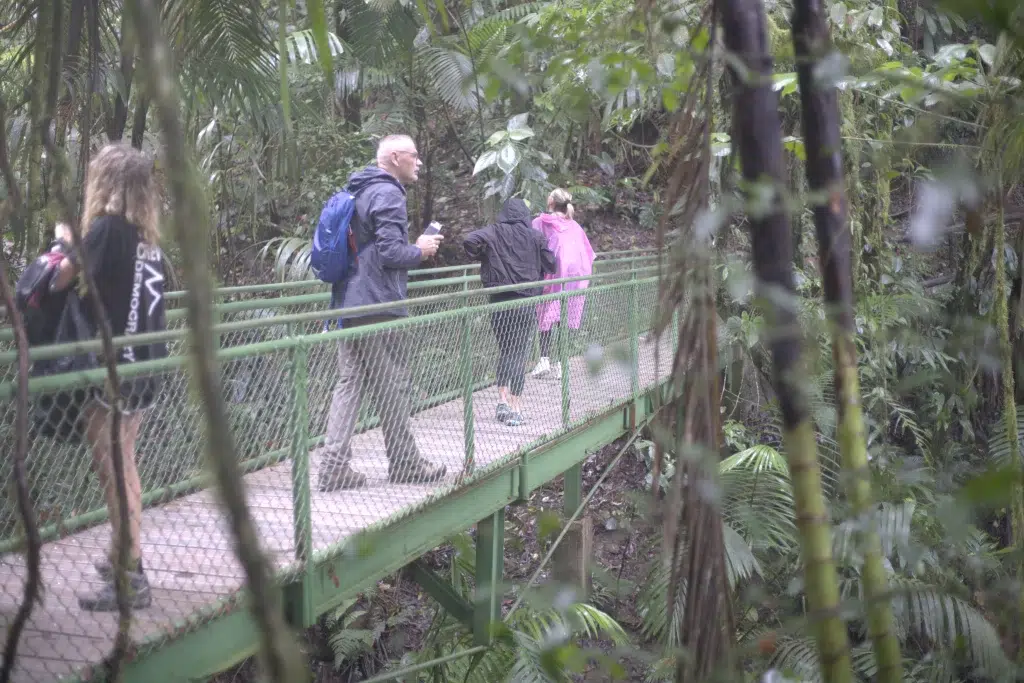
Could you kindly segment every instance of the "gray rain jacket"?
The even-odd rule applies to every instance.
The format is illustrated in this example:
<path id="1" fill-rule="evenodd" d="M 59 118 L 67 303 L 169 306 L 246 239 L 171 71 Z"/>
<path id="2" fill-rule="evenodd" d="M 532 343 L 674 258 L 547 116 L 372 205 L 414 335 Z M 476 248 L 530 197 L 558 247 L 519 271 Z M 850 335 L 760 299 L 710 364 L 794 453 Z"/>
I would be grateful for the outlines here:
<path id="1" fill-rule="evenodd" d="M 421 264 L 422 254 L 419 248 L 409 242 L 406 191 L 395 177 L 375 166 L 369 166 L 350 175 L 346 189 L 356 197 L 356 208 L 351 224 L 358 252 L 357 266 L 349 278 L 332 286 L 331 308 L 347 308 L 375 304 L 404 301 L 407 296 L 408 271 Z M 348 319 L 366 316 L 407 316 L 408 312 L 406 306 L 397 306 L 386 311 L 348 315 Z"/>

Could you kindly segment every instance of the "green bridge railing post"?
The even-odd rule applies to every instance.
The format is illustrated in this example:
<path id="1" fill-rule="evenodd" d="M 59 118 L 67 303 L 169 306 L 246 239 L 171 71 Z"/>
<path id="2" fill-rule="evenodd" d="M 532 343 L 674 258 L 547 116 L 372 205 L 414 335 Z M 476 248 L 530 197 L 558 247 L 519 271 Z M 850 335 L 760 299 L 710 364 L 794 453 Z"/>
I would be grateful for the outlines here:
<path id="1" fill-rule="evenodd" d="M 569 345 L 568 304 L 567 290 L 563 284 L 562 289 L 563 296 L 560 301 L 560 314 L 558 339 L 559 366 L 561 370 L 561 402 L 562 424 L 563 428 L 568 428 L 571 422 L 570 407 L 570 396 Z"/>
<path id="2" fill-rule="evenodd" d="M 472 317 L 469 308 L 464 305 L 464 313 L 462 317 L 461 334 L 461 357 L 460 361 L 462 378 L 463 401 L 464 405 L 463 415 L 464 423 L 464 477 L 472 475 L 475 465 L 475 429 L 473 395 L 474 391 L 471 322 Z"/>
<path id="3" fill-rule="evenodd" d="M 493 514 L 477 523 L 475 580 L 476 584 L 476 593 L 473 606 L 473 632 L 476 645 L 490 646 L 492 639 L 492 629 L 491 625 L 501 620 L 504 541 L 505 508 L 501 508 Z"/>
<path id="4" fill-rule="evenodd" d="M 307 344 L 303 343 L 293 347 L 290 355 L 293 409 L 292 414 L 291 468 L 293 507 L 293 528 L 295 549 L 294 554 L 296 560 L 303 564 L 307 580 L 303 582 L 304 587 L 301 608 L 294 617 L 304 626 L 313 619 L 313 609 L 308 588 L 312 571 L 313 539 L 311 515 L 311 499 L 310 480 L 308 387 L 307 380 L 309 352 Z M 288 325 L 289 337 L 294 333 L 293 326 Z"/>
<path id="5" fill-rule="evenodd" d="M 630 345 L 631 380 L 631 390 L 634 401 L 638 399 L 640 393 L 639 382 L 639 289 L 635 259 L 631 265 L 630 279 L 631 283 L 629 288 L 628 303 L 628 321 Z"/>

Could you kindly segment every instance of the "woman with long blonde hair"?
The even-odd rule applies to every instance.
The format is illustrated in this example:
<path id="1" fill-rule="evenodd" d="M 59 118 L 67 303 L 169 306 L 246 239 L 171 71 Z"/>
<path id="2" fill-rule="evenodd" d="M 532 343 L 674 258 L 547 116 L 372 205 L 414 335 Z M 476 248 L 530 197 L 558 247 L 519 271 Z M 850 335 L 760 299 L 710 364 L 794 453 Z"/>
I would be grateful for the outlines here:
<path id="1" fill-rule="evenodd" d="M 61 264 L 54 288 L 65 289 L 75 281 L 84 261 L 102 303 L 102 312 L 95 307 L 91 292 L 82 297 L 84 314 L 94 331 L 102 313 L 106 315 L 115 338 L 165 330 L 163 257 L 159 245 L 159 195 L 153 171 L 153 161 L 131 146 L 119 143 L 105 146 L 89 164 L 81 226 L 82 237 Z M 130 604 L 134 608 L 146 608 L 151 602 L 150 586 L 142 565 L 141 548 L 142 492 L 135 456 L 135 444 L 145 411 L 153 404 L 160 387 L 158 377 L 140 375 L 122 380 L 115 397 L 122 411 L 120 434 L 128 508 L 128 577 Z M 114 569 L 121 539 L 120 512 L 112 458 L 110 397 L 102 387 L 94 387 L 83 409 L 84 432 L 92 451 L 93 467 L 101 483 L 113 531 L 109 557 L 94 564 L 103 584 L 95 594 L 78 596 L 82 609 L 111 612 L 117 609 Z M 118 365 L 167 357 L 166 343 L 122 345 L 116 350 Z M 85 289 L 85 278 L 78 278 L 80 291 Z"/>

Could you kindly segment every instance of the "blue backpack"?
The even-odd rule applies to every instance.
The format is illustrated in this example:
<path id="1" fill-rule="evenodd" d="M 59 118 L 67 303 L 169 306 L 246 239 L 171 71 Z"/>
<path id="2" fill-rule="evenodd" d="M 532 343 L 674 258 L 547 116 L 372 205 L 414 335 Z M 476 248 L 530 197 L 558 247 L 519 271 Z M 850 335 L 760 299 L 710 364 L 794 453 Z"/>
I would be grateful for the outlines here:
<path id="1" fill-rule="evenodd" d="M 355 237 L 351 229 L 351 221 L 355 211 L 355 198 L 346 188 L 330 198 L 324 205 L 313 238 L 310 265 L 317 278 L 325 283 L 336 284 L 346 279 L 357 261 L 357 251 Z"/>

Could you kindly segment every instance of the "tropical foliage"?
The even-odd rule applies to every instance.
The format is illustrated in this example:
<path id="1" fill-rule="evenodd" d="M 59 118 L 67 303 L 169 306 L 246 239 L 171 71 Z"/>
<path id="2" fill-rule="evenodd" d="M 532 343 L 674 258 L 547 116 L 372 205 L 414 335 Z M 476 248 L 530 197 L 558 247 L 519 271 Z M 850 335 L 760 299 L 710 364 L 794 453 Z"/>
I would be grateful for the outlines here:
<path id="1" fill-rule="evenodd" d="M 669 245 L 663 300 L 675 310 L 684 353 L 676 360 L 677 400 L 694 409 L 657 425 L 637 447 L 668 540 L 636 595 L 642 626 L 627 634 L 612 615 L 556 589 L 540 607 L 528 600 L 507 615 L 492 647 L 470 657 L 448 658 L 471 647 L 472 635 L 440 609 L 420 652 L 379 654 L 380 636 L 404 625 L 409 615 L 375 609 L 374 596 L 341 607 L 324 623 L 337 668 L 366 673 L 444 658 L 430 680 L 566 681 L 588 657 L 615 671 L 615 658 L 577 649 L 583 638 L 651 652 L 649 680 L 679 680 L 694 638 L 693 619 L 709 593 L 723 589 L 730 607 L 725 648 L 748 674 L 776 673 L 794 680 L 1011 680 L 1024 656 L 1019 598 L 1024 511 L 1020 444 L 1024 417 L 1024 201 L 1016 181 L 1024 165 L 1022 12 L 1015 1 L 829 0 L 816 27 L 834 48 L 810 55 L 801 39 L 814 4 L 800 0 L 634 3 L 617 0 L 315 1 L 169 0 L 161 4 L 161 29 L 172 47 L 186 141 L 214 210 L 209 245 L 221 281 L 308 277 L 308 245 L 322 202 L 372 157 L 374 140 L 397 130 L 413 135 L 425 164 L 421 182 L 409 191 L 413 233 L 435 217 L 469 229 L 490 218 L 499 200 L 520 195 L 538 209 L 553 186 L 570 187 L 597 243 Z M 0 6 L 0 211 L 3 258 L 17 268 L 50 238 L 60 195 L 78 196 L 88 155 L 103 141 L 123 138 L 164 158 L 130 13 L 120 0 L 63 0 Z M 471 598 L 472 544 L 458 536 L 448 579 L 463 598 Z M 722 556 L 717 588 L 688 585 L 701 559 Z M 693 537 L 682 510 L 712 518 L 714 542 Z M 825 150 L 808 112 L 834 125 L 838 148 Z M 767 104 L 779 119 L 753 121 L 738 103 Z M 753 64 L 771 77 L 754 83 L 746 60 L 757 47 L 772 58 Z M 840 154 L 832 186 L 820 187 L 823 158 Z M 822 241 L 834 238 L 847 259 L 832 260 Z M 740 27 L 765 40 L 742 46 Z M 739 26 L 736 8 L 749 8 L 752 24 Z M 442 257 L 460 258 L 455 238 Z M 70 164 L 47 151 L 51 141 Z"/>

